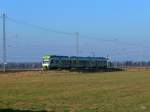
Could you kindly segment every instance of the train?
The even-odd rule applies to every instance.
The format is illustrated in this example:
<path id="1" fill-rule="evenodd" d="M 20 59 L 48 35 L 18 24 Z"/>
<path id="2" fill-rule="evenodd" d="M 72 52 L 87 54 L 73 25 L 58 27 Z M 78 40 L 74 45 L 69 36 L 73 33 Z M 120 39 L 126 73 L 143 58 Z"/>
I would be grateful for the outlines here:
<path id="1" fill-rule="evenodd" d="M 50 55 L 44 55 L 42 59 L 42 64 L 43 70 L 59 69 L 100 69 L 107 68 L 108 64 L 108 58 L 102 57 L 86 57 L 70 56 L 72 57 L 66 56 Z"/>

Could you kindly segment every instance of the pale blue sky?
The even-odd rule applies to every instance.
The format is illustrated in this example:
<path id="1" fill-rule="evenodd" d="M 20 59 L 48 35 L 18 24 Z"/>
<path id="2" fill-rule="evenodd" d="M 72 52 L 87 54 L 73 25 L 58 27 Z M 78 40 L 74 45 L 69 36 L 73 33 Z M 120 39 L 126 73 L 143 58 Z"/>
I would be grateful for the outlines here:
<path id="1" fill-rule="evenodd" d="M 96 56 L 102 56 L 111 55 L 114 60 L 127 59 L 132 59 L 139 60 L 150 59 L 149 56 L 150 55 L 149 51 L 150 45 L 149 46 L 150 38 L 150 1 L 148 0 L 0 0 L 0 12 L 6 12 L 8 17 L 34 24 L 62 31 L 69 32 L 80 32 L 80 55 L 85 56 L 91 56 L 94 51 Z M 43 31 L 41 30 L 19 24 L 16 24 L 8 20 L 6 24 L 7 24 L 7 30 L 8 52 L 8 60 L 21 60 L 19 61 L 28 60 L 34 60 L 36 61 L 40 59 L 42 55 L 47 54 L 71 55 L 75 55 L 75 37 L 61 34 L 56 34 L 52 32 Z M 103 41 L 106 40 L 115 40 L 113 41 Z M 0 18 L 0 26 L 2 22 Z M 135 44 L 132 46 L 128 44 Z M 3 30 L 0 28 L 0 32 Z"/>

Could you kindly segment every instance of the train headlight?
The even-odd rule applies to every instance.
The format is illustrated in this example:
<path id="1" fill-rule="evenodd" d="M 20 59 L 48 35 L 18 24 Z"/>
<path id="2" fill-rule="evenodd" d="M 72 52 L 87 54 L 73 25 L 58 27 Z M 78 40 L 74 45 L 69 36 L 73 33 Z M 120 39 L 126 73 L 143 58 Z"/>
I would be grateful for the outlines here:
<path id="1" fill-rule="evenodd" d="M 46 64 L 44 63 L 42 64 L 43 68 L 44 69 L 48 69 L 49 68 L 49 64 L 47 62 Z"/>

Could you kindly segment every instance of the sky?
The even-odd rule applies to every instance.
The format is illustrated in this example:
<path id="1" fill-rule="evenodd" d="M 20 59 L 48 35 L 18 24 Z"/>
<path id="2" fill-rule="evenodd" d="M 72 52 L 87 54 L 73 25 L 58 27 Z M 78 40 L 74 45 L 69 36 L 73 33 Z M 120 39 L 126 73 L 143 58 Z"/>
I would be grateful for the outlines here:
<path id="1" fill-rule="evenodd" d="M 68 35 L 61 33 L 51 31 L 53 30 L 70 33 L 79 32 L 79 56 L 105 56 L 109 55 L 114 60 L 150 60 L 149 55 L 150 55 L 149 51 L 150 33 L 149 31 L 150 27 L 150 0 L 0 0 L 0 13 L 4 12 L 7 14 L 6 23 L 7 52 L 8 61 L 39 61 L 43 55 L 47 54 L 66 55 L 71 56 L 76 54 L 76 35 Z M 49 28 L 48 31 L 32 26 L 28 24 L 23 24 L 23 22 L 34 24 L 43 28 Z M 0 19 L 0 37 L 2 41 L 2 19 Z M 16 20 L 14 21 L 8 20 L 10 18 Z"/>

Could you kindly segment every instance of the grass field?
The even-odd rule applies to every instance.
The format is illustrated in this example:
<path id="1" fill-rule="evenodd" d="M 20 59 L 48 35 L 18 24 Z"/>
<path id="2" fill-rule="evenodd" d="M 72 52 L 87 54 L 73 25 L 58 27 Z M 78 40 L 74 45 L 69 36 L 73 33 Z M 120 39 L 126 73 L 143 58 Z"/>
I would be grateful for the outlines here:
<path id="1" fill-rule="evenodd" d="M 8 73 L 6 74 L 0 73 L 0 110 L 8 109 L 17 110 L 23 110 L 40 111 L 44 110 L 50 112 L 150 112 L 150 70 L 139 70 L 141 71 L 133 70 L 129 71 L 118 72 L 102 73 L 92 73 L 58 72 L 44 72 L 36 71 L 28 72 Z"/>

